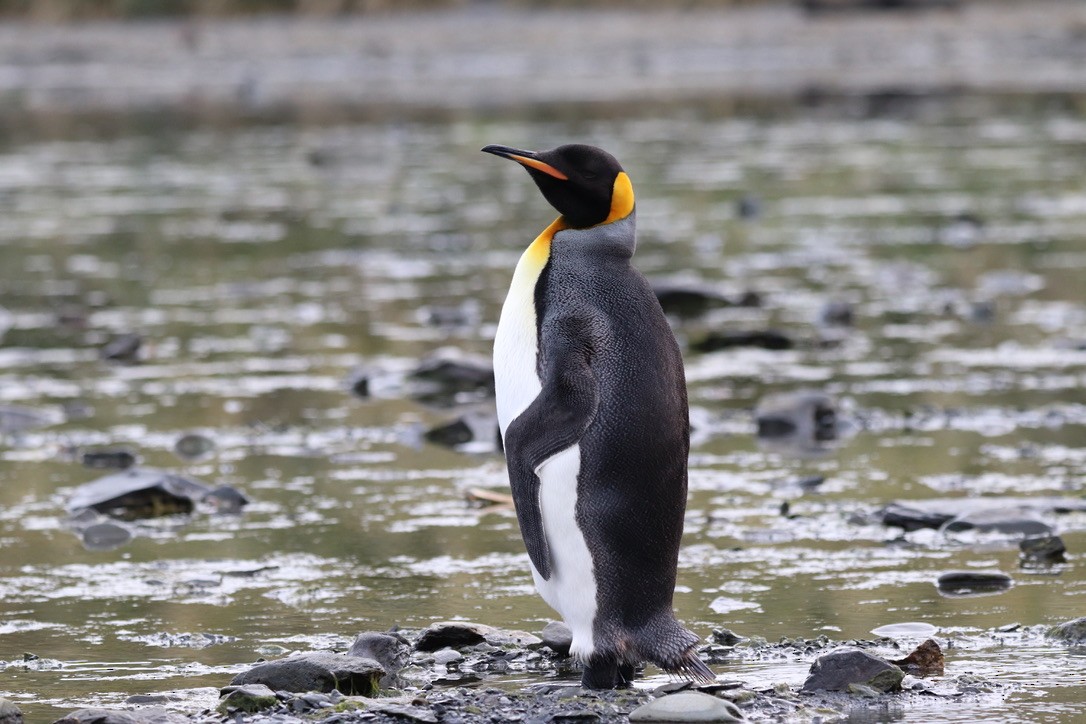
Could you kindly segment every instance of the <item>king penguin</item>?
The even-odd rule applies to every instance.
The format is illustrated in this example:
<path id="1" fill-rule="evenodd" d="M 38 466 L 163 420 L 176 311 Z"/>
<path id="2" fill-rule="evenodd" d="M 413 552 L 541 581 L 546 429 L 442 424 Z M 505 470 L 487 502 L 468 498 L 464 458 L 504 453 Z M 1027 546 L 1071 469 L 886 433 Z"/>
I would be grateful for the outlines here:
<path id="1" fill-rule="evenodd" d="M 711 681 L 714 675 L 695 653 L 698 637 L 676 621 L 672 605 L 686 502 L 689 425 L 684 369 L 677 342 L 647 281 L 631 264 L 635 243 L 634 193 L 630 179 L 613 156 L 594 146 L 573 144 L 538 153 L 494 144 L 481 150 L 522 164 L 559 217 L 528 246 L 517 264 L 495 336 L 494 359 L 498 417 L 516 511 L 537 590 L 572 630 L 571 654 L 584 664 L 582 686 L 599 689 L 629 685 L 637 665 L 648 660 L 669 672 Z"/>

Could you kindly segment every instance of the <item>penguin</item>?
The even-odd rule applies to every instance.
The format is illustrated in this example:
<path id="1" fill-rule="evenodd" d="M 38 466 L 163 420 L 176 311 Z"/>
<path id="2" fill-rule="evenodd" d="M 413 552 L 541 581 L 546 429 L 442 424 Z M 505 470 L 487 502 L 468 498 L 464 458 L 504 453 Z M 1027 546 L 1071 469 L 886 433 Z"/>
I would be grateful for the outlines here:
<path id="1" fill-rule="evenodd" d="M 628 686 L 638 665 L 648 660 L 669 672 L 712 682 L 714 675 L 695 653 L 699 638 L 676 621 L 672 605 L 686 502 L 689 423 L 684 370 L 678 345 L 649 283 L 630 263 L 635 250 L 635 204 L 631 180 L 614 156 L 594 146 L 574 144 L 538 152 L 491 144 L 481 150 L 521 164 L 559 215 L 525 250 L 516 266 L 493 342 L 497 409 L 515 508 L 537 590 L 572 630 L 571 654 L 583 664 L 582 686 L 598 690 Z"/>

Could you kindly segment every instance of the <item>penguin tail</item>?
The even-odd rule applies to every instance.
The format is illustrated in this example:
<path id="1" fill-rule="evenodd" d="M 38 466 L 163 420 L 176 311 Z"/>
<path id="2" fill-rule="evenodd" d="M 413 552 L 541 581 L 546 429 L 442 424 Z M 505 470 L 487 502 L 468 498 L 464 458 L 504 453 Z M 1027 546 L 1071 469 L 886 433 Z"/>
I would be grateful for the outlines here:
<path id="1" fill-rule="evenodd" d="M 637 648 L 643 659 L 651 661 L 669 673 L 698 681 L 709 682 L 715 681 L 715 675 L 697 655 L 698 636 L 683 627 L 673 618 L 669 616 L 663 621 L 658 620 L 655 625 L 642 630 L 637 637 Z"/>

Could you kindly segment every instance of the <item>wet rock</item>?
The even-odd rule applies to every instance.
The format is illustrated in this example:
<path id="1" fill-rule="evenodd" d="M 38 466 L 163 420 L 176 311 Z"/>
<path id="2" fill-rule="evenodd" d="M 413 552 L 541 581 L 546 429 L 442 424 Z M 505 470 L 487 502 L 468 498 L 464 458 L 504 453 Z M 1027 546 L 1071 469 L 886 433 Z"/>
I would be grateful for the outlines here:
<path id="1" fill-rule="evenodd" d="M 679 692 L 655 699 L 642 705 L 630 712 L 629 721 L 634 722 L 727 722 L 742 721 L 744 717 L 736 705 L 730 702 L 705 693 L 693 691 L 679 691 Z"/>
<path id="2" fill-rule="evenodd" d="M 778 351 L 792 349 L 795 345 L 792 339 L 783 333 L 773 330 L 755 330 L 753 331 L 718 332 L 709 332 L 699 340 L 691 344 L 691 348 L 699 352 L 709 352 L 738 347 L 755 347 L 768 350 Z"/>
<path id="3" fill-rule="evenodd" d="M 445 348 L 436 352 L 422 361 L 409 375 L 412 379 L 426 383 L 424 387 L 416 391 L 416 396 L 423 398 L 439 398 L 460 393 L 479 392 L 494 394 L 494 374 L 492 365 L 487 359 L 467 354 L 452 348 Z"/>
<path id="4" fill-rule="evenodd" d="M 68 500 L 67 509 L 73 513 L 85 509 L 92 509 L 100 513 L 123 520 L 160 517 L 166 515 L 191 513 L 197 503 L 214 491 L 211 487 L 201 482 L 152 468 L 133 468 L 109 475 L 79 487 Z"/>
<path id="5" fill-rule="evenodd" d="M 1062 539 L 1056 535 L 1043 535 L 1034 537 L 1027 537 L 1020 541 L 1019 548 L 1021 552 L 1020 565 L 1026 567 L 1033 565 L 1046 565 L 1061 564 L 1066 562 L 1066 548 Z"/>
<path id="6" fill-rule="evenodd" d="M 747 639 L 726 628 L 719 628 L 712 631 L 711 637 L 714 642 L 721 645 L 733 647 Z"/>
<path id="7" fill-rule="evenodd" d="M 900 690 L 904 672 L 889 662 L 862 651 L 853 649 L 847 649 L 832 652 L 820 657 L 812 664 L 809 675 L 802 687 L 802 691 L 811 692 L 819 690 L 834 691 L 847 691 L 850 684 L 862 684 L 883 692 L 887 692 Z"/>
<path id="8" fill-rule="evenodd" d="M 433 305 L 421 308 L 418 314 L 421 322 L 428 325 L 444 328 L 471 327 L 479 324 L 482 320 L 482 309 L 477 299 L 469 298 L 461 303 L 453 305 Z"/>
<path id="9" fill-rule="evenodd" d="M 866 698 L 873 699 L 878 698 L 883 695 L 883 692 L 864 684 L 853 683 L 848 685 L 847 692 L 851 695 L 860 698 Z"/>
<path id="10" fill-rule="evenodd" d="M 184 435 L 175 442 L 174 449 L 175 454 L 184 461 L 193 461 L 203 459 L 210 456 L 214 451 L 216 447 L 215 442 L 206 436 L 195 433 L 190 433 Z"/>
<path id="11" fill-rule="evenodd" d="M 824 450 L 827 444 L 838 439 L 840 428 L 836 402 L 829 395 L 809 390 L 766 395 L 759 403 L 754 412 L 758 439 L 773 448 L 800 453 L 814 453 Z"/>
<path id="12" fill-rule="evenodd" d="M 336 690 L 348 695 L 372 696 L 379 690 L 379 682 L 386 672 L 377 661 L 355 656 L 322 652 L 295 655 L 287 658 L 261 664 L 234 677 L 229 684 L 236 686 L 263 684 L 275 691 L 302 692 L 316 691 L 329 692 Z"/>
<path id="13" fill-rule="evenodd" d="M 1046 636 L 1073 646 L 1081 646 L 1086 645 L 1086 617 L 1081 617 L 1051 627 L 1046 633 Z"/>
<path id="14" fill-rule="evenodd" d="M 264 684 L 250 684 L 228 687 L 218 706 L 218 712 L 224 716 L 237 711 L 251 713 L 278 706 L 279 701 L 274 691 Z"/>
<path id="15" fill-rule="evenodd" d="M 59 411 L 50 409 L 38 409 L 16 405 L 0 405 L 0 434 L 17 434 L 29 430 L 64 423 L 64 416 Z"/>
<path id="16" fill-rule="evenodd" d="M 524 647 L 534 647 L 543 644 L 541 639 L 531 634 L 521 631 L 500 629 L 486 625 L 468 622 L 436 622 L 425 629 L 414 647 L 420 651 L 434 651 L 448 647 L 459 649 L 484 643 L 497 647 L 509 646 Z"/>
<path id="17" fill-rule="evenodd" d="M 550 621 L 543 629 L 541 633 L 542 642 L 554 652 L 564 656 L 568 655 L 572 644 L 572 632 L 569 626 L 563 622 L 559 621 Z"/>
<path id="18" fill-rule="evenodd" d="M 54 722 L 54 724 L 188 724 L 189 720 L 185 715 L 158 707 L 127 711 L 96 708 L 85 708 L 70 713 Z"/>
<path id="19" fill-rule="evenodd" d="M 115 469 L 122 470 L 133 466 L 137 460 L 136 456 L 132 451 L 122 448 L 108 449 L 91 450 L 82 452 L 80 459 L 83 466 L 94 469 Z"/>
<path id="20" fill-rule="evenodd" d="M 461 653 L 451 648 L 445 648 L 437 651 L 433 654 L 435 664 L 442 665 L 446 665 L 462 661 L 466 658 Z"/>
<path id="21" fill-rule="evenodd" d="M 936 585 L 940 592 L 946 595 L 965 595 L 997 592 L 1009 589 L 1013 583 L 1012 577 L 1002 572 L 966 571 L 950 571 L 939 576 Z"/>
<path id="22" fill-rule="evenodd" d="M 427 430 L 424 434 L 424 438 L 431 443 L 456 448 L 475 442 L 485 442 L 488 446 L 496 440 L 498 424 L 496 415 L 482 412 L 469 412 L 452 421 Z"/>
<path id="23" fill-rule="evenodd" d="M 762 213 L 762 202 L 759 196 L 751 194 L 745 194 L 737 200 L 736 207 L 736 213 L 738 218 L 749 221 L 759 218 Z"/>
<path id="24" fill-rule="evenodd" d="M 652 288 L 665 314 L 683 318 L 693 318 L 703 315 L 713 309 L 729 307 L 735 305 L 726 295 L 705 285 L 658 282 L 653 282 Z"/>
<path id="25" fill-rule="evenodd" d="M 1053 531 L 1050 525 L 1040 519 L 1030 511 L 1022 508 L 994 508 L 968 512 L 947 521 L 942 527 L 942 532 L 959 532 L 973 530 L 980 532 L 992 532 L 1020 536 L 1038 536 L 1051 534 Z"/>
<path id="26" fill-rule="evenodd" d="M 1052 496 L 1022 497 L 1004 496 L 940 498 L 892 503 L 875 512 L 875 518 L 887 526 L 904 528 L 907 532 L 923 528 L 940 528 L 949 521 L 959 517 L 975 516 L 990 510 L 1015 511 L 1015 515 L 1054 513 L 1063 513 L 1075 511 L 1086 511 L 1086 499 Z"/>
<path id="27" fill-rule="evenodd" d="M 923 529 L 937 529 L 956 516 L 944 512 L 924 510 L 909 504 L 891 503 L 875 513 L 884 526 L 901 528 L 908 532 Z"/>
<path id="28" fill-rule="evenodd" d="M 24 720 L 22 712 L 16 704 L 8 699 L 0 698 L 0 724 L 23 724 Z"/>
<path id="29" fill-rule="evenodd" d="M 248 498 L 242 493 L 232 486 L 224 485 L 214 489 L 200 500 L 202 504 L 209 507 L 219 514 L 238 514 L 249 502 Z"/>
<path id="30" fill-rule="evenodd" d="M 100 357 L 104 360 L 123 362 L 133 362 L 138 360 L 143 341 L 142 335 L 133 333 L 127 333 L 113 338 L 100 349 Z"/>
<path id="31" fill-rule="evenodd" d="M 402 637 L 388 633 L 374 632 L 365 632 L 358 635 L 347 653 L 351 656 L 374 660 L 378 662 L 384 670 L 385 674 L 380 683 L 382 688 L 391 688 L 395 683 L 398 672 L 405 666 L 409 658 L 410 652 L 408 644 Z"/>
<path id="32" fill-rule="evenodd" d="M 853 326 L 854 321 L 854 311 L 851 303 L 843 300 L 830 300 L 823 305 L 819 312 L 819 323 L 826 326 L 847 327 Z"/>
<path id="33" fill-rule="evenodd" d="M 438 724 L 439 720 L 436 714 L 430 709 L 405 703 L 377 700 L 372 702 L 367 702 L 366 711 L 368 712 L 384 714 L 393 718 L 394 722 L 405 720 L 422 724 Z"/>
<path id="34" fill-rule="evenodd" d="M 919 677 L 934 676 L 942 675 L 944 671 L 945 658 L 937 642 L 932 639 L 927 639 L 905 658 L 891 661 L 907 673 Z"/>
<path id="35" fill-rule="evenodd" d="M 370 396 L 370 387 L 371 377 L 369 373 L 364 371 L 358 371 L 351 374 L 348 379 L 347 384 L 352 393 L 362 398 L 366 398 Z"/>
<path id="36" fill-rule="evenodd" d="M 111 522 L 104 522 L 92 525 L 82 530 L 81 535 L 82 543 L 86 549 L 96 551 L 107 551 L 121 547 L 131 541 L 134 533 L 127 527 Z"/>

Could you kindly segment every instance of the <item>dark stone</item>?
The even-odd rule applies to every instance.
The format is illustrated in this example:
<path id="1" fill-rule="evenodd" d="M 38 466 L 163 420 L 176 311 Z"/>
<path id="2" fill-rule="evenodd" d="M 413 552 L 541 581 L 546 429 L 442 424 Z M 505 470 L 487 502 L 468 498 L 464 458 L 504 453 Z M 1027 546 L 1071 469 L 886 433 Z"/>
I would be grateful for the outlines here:
<path id="1" fill-rule="evenodd" d="M 115 337 L 100 349 L 100 357 L 105 360 L 125 362 L 132 362 L 137 360 L 139 351 L 142 345 L 143 339 L 139 334 L 129 333 Z"/>
<path id="2" fill-rule="evenodd" d="M 1066 563 L 1066 548 L 1062 539 L 1056 535 L 1044 535 L 1025 538 L 1018 543 L 1021 553 L 1020 565 L 1027 567 L 1031 565 L 1048 565 Z"/>
<path id="3" fill-rule="evenodd" d="M 711 332 L 690 346 L 697 352 L 709 352 L 738 347 L 754 347 L 776 351 L 792 349 L 795 345 L 792 339 L 783 333 L 773 330 L 757 330 L 753 331 L 719 332 Z"/>
<path id="4" fill-rule="evenodd" d="M 1051 627 L 1046 633 L 1047 637 L 1056 639 L 1066 644 L 1074 646 L 1082 646 L 1086 645 L 1086 617 L 1081 617 Z"/>
<path id="5" fill-rule="evenodd" d="M 535 647 L 543 643 L 541 639 L 531 634 L 521 631 L 504 630 L 482 624 L 467 622 L 436 622 L 423 631 L 415 646 L 417 650 L 430 652 L 448 647 L 456 649 L 484 644 L 500 647 L 504 646 Z"/>
<path id="6" fill-rule="evenodd" d="M 70 513 L 89 508 L 122 520 L 130 520 L 182 513 L 191 513 L 197 503 L 213 490 L 204 483 L 152 468 L 132 468 L 127 470 L 115 473 L 79 487 L 72 495 L 67 504 Z"/>
<path id="7" fill-rule="evenodd" d="M 825 450 L 827 444 L 839 438 L 839 423 L 835 401 L 827 394 L 810 390 L 799 391 L 767 395 L 759 403 L 754 412 L 758 439 L 766 445 L 786 452 L 805 453 L 815 453 Z"/>
<path id="8" fill-rule="evenodd" d="M 892 503 L 875 513 L 884 526 L 901 528 L 908 532 L 927 528 L 938 529 L 944 524 L 956 516 L 943 512 L 929 511 L 914 507 L 908 504 Z"/>
<path id="9" fill-rule="evenodd" d="M 952 571 L 940 575 L 937 581 L 937 588 L 946 595 L 964 595 L 1002 591 L 1010 588 L 1013 583 L 1011 576 L 1001 572 L 963 571 Z"/>
<path id="10" fill-rule="evenodd" d="M 448 392 L 486 390 L 492 393 L 494 389 L 494 374 L 492 365 L 481 358 L 470 357 L 454 350 L 441 350 L 422 361 L 411 374 L 412 378 L 432 383 Z"/>
<path id="11" fill-rule="evenodd" d="M 175 454 L 180 458 L 187 461 L 199 460 L 209 456 L 214 452 L 216 446 L 213 440 L 204 435 L 193 433 L 189 433 L 184 435 L 175 442 L 174 449 Z"/>
<path id="12" fill-rule="evenodd" d="M 408 661 L 409 655 L 409 646 L 405 639 L 395 634 L 376 632 L 365 632 L 358 635 L 347 653 L 351 656 L 375 660 L 380 664 L 385 673 L 380 682 L 381 688 L 390 688 L 396 683 L 396 676 Z"/>
<path id="13" fill-rule="evenodd" d="M 886 661 L 859 650 L 848 649 L 835 651 L 820 657 L 812 664 L 809 675 L 802 687 L 802 691 L 811 692 L 819 690 L 834 691 L 847 691 L 850 684 L 862 684 L 884 692 L 900 690 L 904 673 L 901 669 Z"/>
<path id="14" fill-rule="evenodd" d="M 263 684 L 275 691 L 302 692 L 316 691 L 329 692 L 336 690 L 348 695 L 372 696 L 379 690 L 379 682 L 386 672 L 377 661 L 354 656 L 324 652 L 301 654 L 259 665 L 234 677 L 231 681 L 231 685 Z"/>
<path id="15" fill-rule="evenodd" d="M 927 639 L 905 658 L 890 662 L 901 668 L 907 673 L 920 677 L 936 675 L 942 675 L 944 671 L 945 658 L 937 642 L 932 639 Z"/>
<path id="16" fill-rule="evenodd" d="M 274 691 L 264 684 L 249 684 L 232 687 L 223 697 L 218 707 L 219 713 L 226 716 L 233 711 L 239 711 L 247 713 L 253 713 L 277 706 L 279 701 Z"/>
<path id="17" fill-rule="evenodd" d="M 234 514 L 239 512 L 250 502 L 245 495 L 232 486 L 224 485 L 214 489 L 202 498 L 201 502 L 214 508 L 216 513 L 227 514 Z"/>
<path id="18" fill-rule="evenodd" d="M 541 636 L 543 643 L 556 653 L 564 656 L 568 656 L 572 642 L 572 632 L 569 626 L 560 621 L 551 621 L 542 629 Z"/>
<path id="19" fill-rule="evenodd" d="M 81 463 L 86 467 L 96 469 L 116 469 L 120 470 L 127 469 L 136 463 L 136 455 L 127 449 L 102 449 L 86 451 L 81 454 Z"/>
<path id="20" fill-rule="evenodd" d="M 746 639 L 726 628 L 719 628 L 712 631 L 711 637 L 714 642 L 721 645 L 733 647 Z"/>
<path id="21" fill-rule="evenodd" d="M 425 439 L 432 443 L 454 448 L 474 441 L 484 441 L 488 443 L 496 440 L 498 436 L 498 425 L 496 415 L 478 412 L 469 412 L 450 422 L 432 428 L 424 433 Z"/>
<path id="22" fill-rule="evenodd" d="M 82 530 L 81 536 L 84 547 L 89 550 L 100 551 L 106 551 L 116 549 L 130 542 L 133 537 L 132 531 L 126 527 L 113 522 L 104 522 L 92 525 Z"/>
<path id="23" fill-rule="evenodd" d="M 846 301 L 838 300 L 831 300 L 824 304 L 819 313 L 819 320 L 821 324 L 828 326 L 833 326 L 848 327 L 853 325 L 854 321 L 854 313 L 852 304 Z"/>
<path id="24" fill-rule="evenodd" d="M 661 282 L 652 284 L 653 290 L 661 306 L 666 314 L 682 318 L 692 318 L 700 316 L 713 309 L 722 308 L 733 306 L 733 302 L 725 295 L 711 288 L 698 285 L 670 284 Z"/>
<path id="25" fill-rule="evenodd" d="M 752 220 L 760 217 L 762 212 L 762 203 L 760 197 L 752 194 L 745 194 L 738 199 L 736 206 L 736 211 L 738 218 L 745 220 Z"/>
<path id="26" fill-rule="evenodd" d="M 359 373 L 348 379 L 348 386 L 352 393 L 362 398 L 367 398 L 370 394 L 370 376 L 365 373 Z"/>

